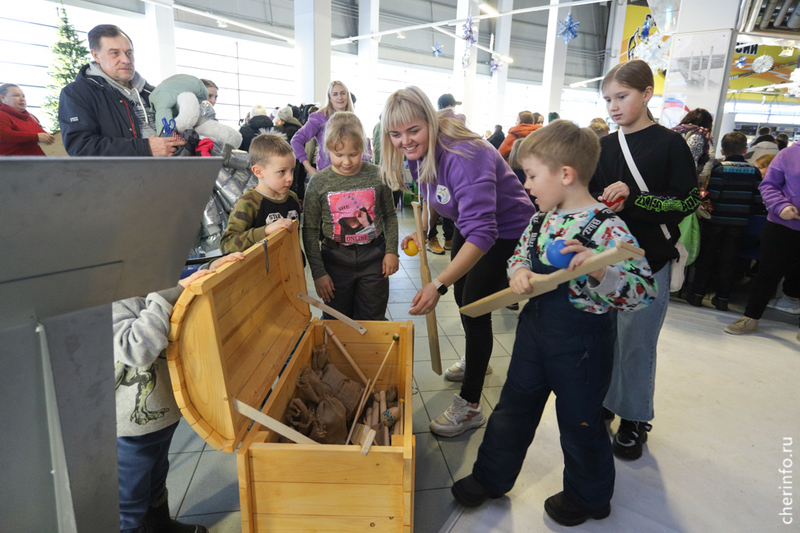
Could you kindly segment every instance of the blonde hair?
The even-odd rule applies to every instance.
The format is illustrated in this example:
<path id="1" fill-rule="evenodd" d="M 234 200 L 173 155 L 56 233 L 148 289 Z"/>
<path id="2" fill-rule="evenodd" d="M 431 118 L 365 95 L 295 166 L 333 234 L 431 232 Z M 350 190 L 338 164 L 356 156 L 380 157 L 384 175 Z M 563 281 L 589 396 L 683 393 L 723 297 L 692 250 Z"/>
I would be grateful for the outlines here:
<path id="1" fill-rule="evenodd" d="M 515 140 L 510 151 L 508 159 L 509 166 L 513 169 L 520 169 L 521 165 L 519 159 L 519 149 L 521 145 L 525 138 L 520 138 Z"/>
<path id="2" fill-rule="evenodd" d="M 326 126 L 323 144 L 325 148 L 328 152 L 332 152 L 347 139 L 351 140 L 359 152 L 363 153 L 366 146 L 366 141 L 363 127 L 361 121 L 354 113 L 345 111 L 335 113 L 328 121 Z"/>
<path id="3" fill-rule="evenodd" d="M 644 93 L 648 87 L 654 88 L 654 79 L 652 70 L 646 62 L 640 59 L 636 59 L 621 63 L 614 67 L 606 74 L 601 83 L 601 94 L 609 84 L 614 81 L 625 87 Z M 645 106 L 646 112 L 649 119 L 653 122 L 656 121 L 649 109 Z"/>
<path id="4" fill-rule="evenodd" d="M 418 120 L 422 121 L 428 128 L 428 140 L 427 153 L 420 167 L 418 178 L 419 183 L 431 183 L 437 180 L 437 164 L 435 155 L 437 144 L 446 150 L 456 153 L 460 153 L 446 147 L 440 140 L 440 134 L 457 141 L 469 141 L 477 147 L 484 141 L 481 136 L 467 129 L 463 122 L 453 114 L 449 108 L 436 112 L 431 102 L 422 90 L 412 85 L 394 92 L 387 100 L 382 113 L 381 152 L 381 170 L 385 181 L 394 189 L 404 187 L 403 172 L 403 153 L 393 145 L 390 135 L 390 131 L 402 125 Z"/>
<path id="5" fill-rule="evenodd" d="M 268 163 L 271 156 L 281 156 L 290 154 L 295 155 L 291 146 L 286 140 L 284 135 L 280 134 L 261 134 L 254 138 L 249 149 L 249 162 L 251 167 L 256 166 L 264 167 Z"/>
<path id="6" fill-rule="evenodd" d="M 600 154 L 600 144 L 596 135 L 589 128 L 583 129 L 569 121 L 559 119 L 542 128 L 535 131 L 523 139 L 516 156 L 518 162 L 533 156 L 554 172 L 563 167 L 571 167 L 576 171 L 579 182 L 588 185 L 596 170 Z"/>
<path id="7" fill-rule="evenodd" d="M 331 94 L 335 86 L 339 85 L 343 87 L 347 93 L 347 103 L 345 111 L 350 112 L 354 112 L 354 107 L 350 91 L 344 83 L 335 79 L 329 85 L 327 92 L 327 104 L 318 111 L 329 118 L 336 112 L 331 101 Z"/>
<path id="8" fill-rule="evenodd" d="M 592 130 L 598 137 L 598 138 L 606 135 L 610 133 L 610 128 L 604 119 L 600 118 L 593 118 L 590 122 L 588 129 Z"/>
<path id="9" fill-rule="evenodd" d="M 755 166 L 764 168 L 765 170 L 768 168 L 775 157 L 775 154 L 767 154 L 758 158 L 755 162 Z"/>

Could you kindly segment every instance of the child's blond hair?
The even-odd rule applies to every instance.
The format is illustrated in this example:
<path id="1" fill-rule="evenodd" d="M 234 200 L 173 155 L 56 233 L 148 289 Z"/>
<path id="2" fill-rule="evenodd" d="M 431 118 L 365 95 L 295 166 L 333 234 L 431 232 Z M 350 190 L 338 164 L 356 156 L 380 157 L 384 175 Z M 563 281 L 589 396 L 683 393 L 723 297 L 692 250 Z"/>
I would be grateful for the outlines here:
<path id="1" fill-rule="evenodd" d="M 775 157 L 775 154 L 765 154 L 757 159 L 755 162 L 755 166 L 760 167 L 766 169 L 768 168 Z"/>
<path id="2" fill-rule="evenodd" d="M 281 156 L 290 154 L 295 155 L 291 146 L 286 140 L 284 135 L 280 134 L 260 134 L 251 143 L 248 154 L 251 167 L 256 166 L 263 167 L 269 162 L 269 158 L 273 156 Z"/>
<path id="3" fill-rule="evenodd" d="M 587 186 L 595 172 L 599 160 L 600 150 L 600 144 L 598 138 L 592 130 L 580 128 L 572 122 L 565 120 L 557 120 L 542 128 L 537 130 L 525 137 L 516 154 L 517 161 L 521 162 L 532 156 L 544 164 L 552 173 L 563 167 L 570 167 L 576 170 L 578 181 Z"/>
<path id="4" fill-rule="evenodd" d="M 332 152 L 347 139 L 353 142 L 356 149 L 362 153 L 365 151 L 366 144 L 366 140 L 363 127 L 359 118 L 352 112 L 342 111 L 344 112 L 338 112 L 331 116 L 326 125 L 324 140 L 324 146 L 328 152 Z"/>

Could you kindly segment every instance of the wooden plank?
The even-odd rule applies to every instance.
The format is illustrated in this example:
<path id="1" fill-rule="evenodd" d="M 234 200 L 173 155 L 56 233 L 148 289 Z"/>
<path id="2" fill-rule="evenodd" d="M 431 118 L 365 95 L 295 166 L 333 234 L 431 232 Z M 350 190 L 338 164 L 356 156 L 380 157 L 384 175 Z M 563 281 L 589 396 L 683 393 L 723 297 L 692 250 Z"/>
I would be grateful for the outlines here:
<path id="1" fill-rule="evenodd" d="M 609 248 L 585 261 L 572 271 L 561 269 L 548 275 L 544 275 L 532 280 L 533 293 L 520 295 L 516 294 L 509 288 L 503 290 L 460 308 L 461 313 L 470 317 L 477 317 L 516 303 L 522 302 L 539 295 L 553 290 L 559 285 L 595 271 L 631 258 L 645 257 L 642 249 L 623 242 L 618 242 L 613 248 Z"/>
<path id="2" fill-rule="evenodd" d="M 391 342 L 393 334 L 397 332 L 397 323 L 388 321 L 360 321 L 360 323 L 366 327 L 369 333 L 369 337 L 363 337 L 353 329 L 342 324 L 336 320 L 320 320 L 315 323 L 321 328 L 327 324 L 336 334 L 345 346 L 348 346 L 350 342 L 357 343 L 360 339 L 362 342 L 377 343 L 385 343 L 386 347 Z"/>
<path id="3" fill-rule="evenodd" d="M 377 516 L 398 517 L 402 515 L 404 506 L 402 485 L 375 485 L 311 483 L 279 483 L 253 482 L 254 502 L 254 511 L 259 514 L 336 516 Z"/>
<path id="4" fill-rule="evenodd" d="M 292 428 L 269 416 L 234 398 L 232 401 L 234 408 L 240 413 L 252 420 L 256 421 L 260 424 L 278 433 L 284 437 L 297 443 L 315 445 L 319 443 L 301 434 Z"/>
<path id="5" fill-rule="evenodd" d="M 184 323 L 181 339 L 181 364 L 189 398 L 197 411 L 206 422 L 226 439 L 232 439 L 235 435 L 231 410 L 225 400 L 228 396 L 225 369 L 220 358 L 221 346 L 216 333 L 218 329 L 213 313 L 213 294 L 209 293 L 195 300 L 188 310 Z"/>
<path id="6" fill-rule="evenodd" d="M 263 258 L 263 250 L 255 250 L 253 257 L 237 263 L 236 270 L 236 275 L 229 276 L 222 282 L 215 286 L 213 291 L 218 300 L 216 309 L 218 316 L 223 316 L 235 303 L 255 286 L 263 281 L 268 275 Z"/>
<path id="7" fill-rule="evenodd" d="M 237 470 L 239 486 L 240 504 L 240 510 L 242 525 L 242 533 L 255 533 L 256 529 L 255 522 L 253 518 L 251 474 L 251 463 L 249 445 L 243 442 L 241 447 L 237 454 Z M 257 431 L 252 431 L 251 434 L 255 435 Z"/>
<path id="8" fill-rule="evenodd" d="M 301 515 L 278 515 L 256 514 L 253 518 L 255 525 L 254 533 L 272 533 L 276 532 L 287 533 L 399 533 L 403 531 L 402 521 L 399 517 L 373 516 L 323 516 Z"/>
<path id="9" fill-rule="evenodd" d="M 387 364 L 381 373 L 381 375 L 374 387 L 376 391 L 383 389 L 387 390 L 398 383 L 398 379 L 399 373 L 397 365 L 391 365 Z M 334 366 L 353 381 L 359 382 L 359 379 L 348 365 L 336 363 Z M 374 379 L 380 365 L 378 364 L 369 364 L 367 365 L 361 364 L 362 370 L 369 379 Z"/>
<path id="10" fill-rule="evenodd" d="M 442 374 L 441 360 L 438 333 L 438 328 L 435 309 L 433 309 L 426 315 L 426 322 L 431 359 L 431 366 L 434 372 L 438 375 Z M 430 269 L 427 261 L 426 248 L 424 241 L 426 236 L 423 230 L 421 211 L 421 206 L 419 202 L 412 202 L 416 227 L 416 232 L 422 244 L 420 248 L 420 270 L 422 283 L 425 285 L 431 282 L 431 278 Z"/>
<path id="11" fill-rule="evenodd" d="M 280 301 L 283 295 L 278 289 L 279 280 L 273 278 L 264 278 L 262 283 L 251 286 L 251 290 L 243 297 L 223 316 L 218 316 L 218 333 L 224 344 L 240 330 L 245 329 L 239 337 L 243 339 L 255 326 L 261 320 L 272 312 L 270 302 Z"/>
<path id="12" fill-rule="evenodd" d="M 170 320 L 170 330 L 168 333 L 168 340 L 173 341 L 178 339 L 180 332 L 180 327 L 182 322 L 185 317 L 185 313 L 191 303 L 195 297 L 195 294 L 191 291 L 184 290 L 173 308 L 173 311 Z M 176 308 L 178 309 L 176 314 Z"/>
<path id="13" fill-rule="evenodd" d="M 357 331 L 362 335 L 363 335 L 368 331 L 363 325 L 340 312 L 310 296 L 306 293 L 301 292 L 296 295 L 297 298 L 337 318 L 341 322 L 349 326 Z"/>
<path id="14" fill-rule="evenodd" d="M 200 415 L 191 403 L 188 403 L 185 408 L 181 408 L 181 411 L 184 417 L 191 426 L 194 426 L 201 417 Z"/>
<path id="15" fill-rule="evenodd" d="M 307 452 L 299 452 L 291 445 L 276 449 L 274 445 L 261 447 L 254 447 L 249 451 L 252 458 L 251 472 L 253 481 L 288 483 L 306 480 L 319 483 L 377 485 L 401 485 L 403 481 L 403 472 L 404 462 L 402 454 L 387 448 L 374 448 L 367 461 L 359 454 L 353 446 L 335 445 L 326 445 Z"/>
<path id="16" fill-rule="evenodd" d="M 368 380 L 342 343 L 328 325 L 325 325 L 324 328 L 330 339 L 332 340 L 348 363 L 358 376 L 361 381 L 366 385 Z"/>
<path id="17" fill-rule="evenodd" d="M 259 337 L 264 334 L 265 328 L 274 327 L 284 327 L 289 321 L 279 313 L 274 313 L 277 309 L 282 308 L 281 304 L 283 297 L 280 291 L 276 290 L 268 294 L 259 302 L 251 315 L 244 317 L 241 323 L 232 327 L 226 334 L 220 333 L 222 345 L 222 355 L 227 365 L 231 365 L 230 359 L 238 352 L 247 354 L 253 351 L 253 345 L 260 342 Z"/>

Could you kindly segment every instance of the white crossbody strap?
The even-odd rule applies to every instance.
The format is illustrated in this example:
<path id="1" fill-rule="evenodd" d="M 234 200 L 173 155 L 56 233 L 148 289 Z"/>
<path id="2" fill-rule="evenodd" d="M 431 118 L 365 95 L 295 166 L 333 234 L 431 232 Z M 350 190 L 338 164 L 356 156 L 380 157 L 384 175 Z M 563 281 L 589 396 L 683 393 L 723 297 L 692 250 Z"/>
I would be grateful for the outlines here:
<path id="1" fill-rule="evenodd" d="M 636 165 L 629 148 L 624 134 L 620 127 L 617 132 L 620 146 L 624 155 L 628 167 L 641 192 L 645 193 L 650 192 L 643 178 Z M 665 224 L 661 224 L 661 228 L 666 238 L 670 241 L 671 235 Z"/>

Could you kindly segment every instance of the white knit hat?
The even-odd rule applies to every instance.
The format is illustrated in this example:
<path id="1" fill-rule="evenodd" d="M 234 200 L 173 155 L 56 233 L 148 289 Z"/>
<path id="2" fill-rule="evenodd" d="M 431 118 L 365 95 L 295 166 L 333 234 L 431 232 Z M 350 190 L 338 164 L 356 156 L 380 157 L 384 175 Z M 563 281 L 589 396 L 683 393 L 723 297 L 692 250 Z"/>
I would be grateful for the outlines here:
<path id="1" fill-rule="evenodd" d="M 283 120 L 285 121 L 293 117 L 293 112 L 291 106 L 287 106 L 282 108 L 278 111 L 278 117 Z"/>
<path id="2" fill-rule="evenodd" d="M 257 116 L 266 116 L 267 114 L 266 110 L 263 105 L 257 104 L 252 108 L 252 110 L 250 114 L 251 118 Z"/>

